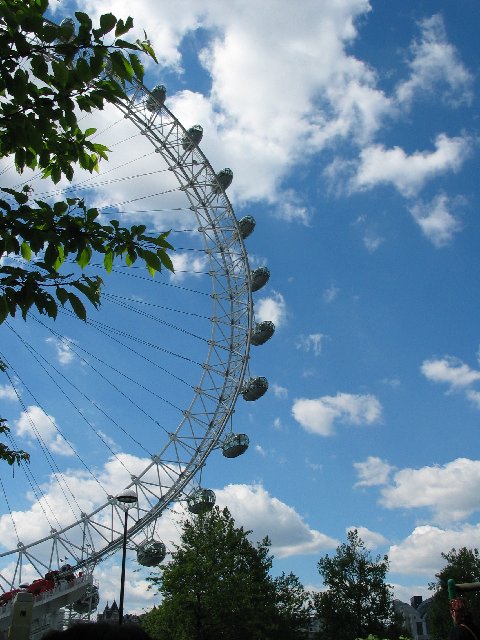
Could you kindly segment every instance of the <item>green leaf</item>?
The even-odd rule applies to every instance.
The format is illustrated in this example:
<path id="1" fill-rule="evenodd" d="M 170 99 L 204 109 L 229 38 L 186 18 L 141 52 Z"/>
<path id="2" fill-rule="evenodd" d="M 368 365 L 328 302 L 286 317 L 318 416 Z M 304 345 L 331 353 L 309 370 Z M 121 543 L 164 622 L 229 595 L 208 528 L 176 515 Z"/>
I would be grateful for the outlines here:
<path id="1" fill-rule="evenodd" d="M 136 54 L 129 54 L 129 57 L 131 65 L 134 71 L 135 77 L 142 81 L 144 76 L 144 67 L 140 60 Z"/>
<path id="2" fill-rule="evenodd" d="M 82 82 L 89 82 L 92 78 L 92 73 L 91 68 L 86 59 L 82 57 L 79 57 L 76 64 L 76 71 L 79 77 Z"/>
<path id="3" fill-rule="evenodd" d="M 62 306 L 67 302 L 68 298 L 68 294 L 67 290 L 62 287 L 57 286 L 59 287 L 56 287 L 56 295 Z"/>
<path id="4" fill-rule="evenodd" d="M 25 241 L 23 241 L 21 245 L 21 254 L 23 258 L 27 261 L 30 261 L 31 257 L 31 248 L 29 244 Z"/>
<path id="5" fill-rule="evenodd" d="M 118 37 L 128 32 L 133 26 L 133 19 L 129 16 L 125 22 L 121 19 L 118 20 L 115 31 L 115 37 Z"/>
<path id="6" fill-rule="evenodd" d="M 5 295 L 1 295 L 0 298 L 0 324 L 4 322 L 8 315 L 9 309 L 6 299 Z"/>
<path id="7" fill-rule="evenodd" d="M 153 269 L 155 271 L 161 271 L 162 265 L 161 261 L 159 257 L 156 253 L 149 251 L 144 251 L 142 256 L 146 263 L 149 269 Z"/>
<path id="8" fill-rule="evenodd" d="M 116 17 L 113 14 L 109 13 L 108 14 L 104 14 L 100 16 L 100 24 L 102 35 L 105 35 L 113 29 L 117 23 Z"/>
<path id="9" fill-rule="evenodd" d="M 69 72 L 67 66 L 61 61 L 52 61 L 52 68 L 54 76 L 56 81 L 60 86 L 64 88 L 68 82 Z"/>
<path id="10" fill-rule="evenodd" d="M 127 266 L 132 266 L 136 260 L 137 256 L 136 252 L 132 250 L 129 250 L 127 253 L 125 260 Z"/>
<path id="11" fill-rule="evenodd" d="M 62 201 L 59 201 L 54 203 L 53 210 L 55 214 L 56 215 L 60 215 L 66 212 L 68 208 L 68 206 L 66 202 Z"/>
<path id="12" fill-rule="evenodd" d="M 166 252 L 162 251 L 161 252 L 161 259 L 162 263 L 165 267 L 166 268 L 173 273 L 175 272 L 174 266 L 172 261 L 170 257 Z"/>
<path id="13" fill-rule="evenodd" d="M 92 22 L 88 14 L 78 11 L 76 13 L 75 11 L 75 16 L 80 24 L 90 30 L 92 26 Z"/>
<path id="14" fill-rule="evenodd" d="M 55 264 L 58 259 L 58 249 L 56 245 L 51 241 L 48 245 L 44 255 L 44 262 L 48 267 L 53 268 Z"/>
<path id="15" fill-rule="evenodd" d="M 68 291 L 68 299 L 76 316 L 82 320 L 86 322 L 86 310 L 83 304 L 79 298 L 74 294 Z"/>
<path id="16" fill-rule="evenodd" d="M 58 245 L 57 247 L 58 255 L 56 260 L 53 265 L 53 268 L 57 271 L 59 270 L 64 261 L 64 249 L 62 245 Z"/>
<path id="17" fill-rule="evenodd" d="M 92 252 L 91 248 L 87 245 L 80 253 L 77 257 L 76 261 L 82 269 L 89 263 L 92 256 Z"/>
<path id="18" fill-rule="evenodd" d="M 20 147 L 16 149 L 15 156 L 15 164 L 18 172 L 22 173 L 25 165 L 26 159 L 26 153 L 25 149 Z"/>
<path id="19" fill-rule="evenodd" d="M 113 253 L 112 249 L 108 249 L 104 257 L 104 266 L 106 271 L 110 274 L 112 270 L 114 255 L 114 251 Z"/>

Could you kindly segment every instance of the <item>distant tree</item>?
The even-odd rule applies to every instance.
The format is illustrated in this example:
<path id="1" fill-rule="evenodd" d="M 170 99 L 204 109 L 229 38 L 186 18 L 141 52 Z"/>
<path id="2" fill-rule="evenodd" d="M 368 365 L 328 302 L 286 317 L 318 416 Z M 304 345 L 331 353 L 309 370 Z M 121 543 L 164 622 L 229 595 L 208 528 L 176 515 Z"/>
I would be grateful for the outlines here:
<path id="1" fill-rule="evenodd" d="M 429 588 L 434 591 L 431 604 L 427 613 L 428 630 L 433 640 L 443 640 L 447 638 L 452 626 L 452 619 L 450 613 L 447 586 L 448 579 L 454 579 L 456 583 L 465 583 L 480 582 L 480 555 L 477 548 L 470 549 L 463 547 L 458 550 L 453 548 L 447 553 L 440 554 L 446 562 L 444 568 L 435 576 L 437 581 L 430 583 Z M 480 592 L 465 592 L 461 594 L 468 602 L 476 624 L 480 626 Z"/>
<path id="2" fill-rule="evenodd" d="M 164 600 L 143 618 L 143 627 L 157 640 L 218 640 L 261 640 L 271 638 L 299 639 L 297 624 L 302 624 L 301 605 L 302 587 L 294 576 L 282 576 L 275 581 L 269 575 L 272 562 L 268 538 L 254 546 L 248 538 L 249 532 L 237 526 L 228 510 L 215 507 L 212 511 L 183 521 L 180 545 L 175 546 L 171 562 L 159 568 L 160 574 L 152 574 L 149 580 L 158 590 Z"/>
<path id="3" fill-rule="evenodd" d="M 331 557 L 327 555 L 318 562 L 318 569 L 327 590 L 314 595 L 314 603 L 321 626 L 320 638 L 327 640 L 352 640 L 356 638 L 365 638 L 371 634 L 383 638 L 398 638 L 403 630 L 394 611 L 391 589 L 385 580 L 389 565 L 387 556 L 372 558 L 356 530 L 348 531 L 347 542 L 338 547 L 335 556 Z"/>
<path id="4" fill-rule="evenodd" d="M 278 640 L 294 640 L 306 637 L 305 633 L 311 623 L 313 612 L 311 601 L 311 594 L 306 591 L 297 576 L 292 573 L 287 574 L 283 573 L 274 579 L 277 627 L 274 637 Z"/>
<path id="5" fill-rule="evenodd" d="M 77 118 L 78 113 L 95 111 L 126 96 L 126 83 L 135 78 L 142 80 L 144 71 L 138 51 L 156 57 L 147 39 L 131 43 L 121 38 L 134 26 L 131 17 L 124 21 L 109 13 L 102 15 L 96 29 L 87 13 L 75 12 L 76 20 L 68 19 L 57 25 L 47 20 L 48 0 L 0 0 L 0 158 L 10 159 L 19 173 L 28 168 L 57 183 L 64 176 L 71 181 L 76 166 L 91 172 L 97 170 L 100 159 L 107 159 L 108 148 L 90 139 L 96 129 L 82 129 Z M 33 305 L 41 313 L 56 318 L 59 302 L 62 306 L 68 302 L 77 316 L 85 320 L 86 312 L 78 293 L 96 307 L 100 304 L 101 277 L 79 274 L 70 266 L 71 273 L 59 272 L 71 256 L 82 271 L 96 254 L 102 256 L 106 272 L 110 272 L 114 259 L 124 257 L 128 265 L 140 258 L 152 273 L 164 267 L 174 269 L 166 250 L 172 248 L 166 240 L 166 233 L 156 237 L 145 236 L 145 225 L 122 228 L 114 219 L 108 224 L 98 223 L 98 212 L 76 197 L 49 203 L 36 198 L 28 184 L 20 190 L 4 188 L 0 204 L 0 280 L 0 324 L 19 310 L 24 318 Z M 16 261 L 5 261 L 5 257 L 17 257 Z"/>

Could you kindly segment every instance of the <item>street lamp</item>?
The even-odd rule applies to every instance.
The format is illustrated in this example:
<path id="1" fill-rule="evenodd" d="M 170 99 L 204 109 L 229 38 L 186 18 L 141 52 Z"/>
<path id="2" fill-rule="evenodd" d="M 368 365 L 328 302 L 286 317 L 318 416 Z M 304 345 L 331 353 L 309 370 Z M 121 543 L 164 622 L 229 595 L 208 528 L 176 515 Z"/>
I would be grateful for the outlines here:
<path id="1" fill-rule="evenodd" d="M 137 494 L 132 490 L 126 489 L 117 495 L 116 498 L 118 502 L 122 503 L 125 513 L 122 558 L 121 581 L 120 592 L 119 615 L 119 625 L 123 624 L 124 593 L 125 577 L 126 553 L 127 536 L 128 516 L 128 511 L 131 506 L 138 502 Z"/>

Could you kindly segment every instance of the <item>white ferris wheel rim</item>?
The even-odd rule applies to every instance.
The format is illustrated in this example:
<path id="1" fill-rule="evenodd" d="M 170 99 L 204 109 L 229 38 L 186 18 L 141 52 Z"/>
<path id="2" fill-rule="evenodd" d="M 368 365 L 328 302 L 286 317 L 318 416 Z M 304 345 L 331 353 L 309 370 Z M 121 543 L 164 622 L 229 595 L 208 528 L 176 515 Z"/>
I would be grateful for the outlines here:
<path id="1" fill-rule="evenodd" d="M 211 335 L 200 381 L 176 429 L 171 432 L 169 439 L 140 474 L 133 476 L 124 489 L 133 490 L 139 499 L 129 510 L 128 541 L 138 536 L 174 502 L 187 497 L 187 489 L 213 449 L 217 446 L 234 410 L 235 403 L 242 390 L 248 366 L 253 320 L 251 277 L 246 249 L 231 205 L 208 160 L 197 146 L 182 146 L 188 136 L 187 130 L 163 103 L 157 103 L 151 112 L 144 103 L 155 96 L 137 80 L 129 97 L 116 105 L 150 142 L 176 177 L 196 217 L 209 260 L 214 311 L 212 316 Z M 89 513 L 80 513 L 76 520 L 38 540 L 24 544 L 20 541 L 15 549 L 0 553 L 0 559 L 17 558 L 13 580 L 0 576 L 10 588 L 21 581 L 22 565 L 31 563 L 39 573 L 51 570 L 67 551 L 73 559 L 72 570 L 90 569 L 116 551 L 122 545 L 124 509 L 115 496 L 109 496 L 105 502 Z M 81 531 L 82 545 L 72 542 L 68 536 L 74 530 Z M 50 562 L 45 563 L 45 547 L 49 547 Z M 108 511 L 110 524 L 107 528 L 103 519 Z M 158 478 L 158 485 L 152 484 L 152 474 Z M 166 476 L 171 479 L 168 485 L 161 479 Z M 40 557 L 35 551 L 41 547 L 43 551 Z M 93 540 L 102 540 L 100 545 Z"/>

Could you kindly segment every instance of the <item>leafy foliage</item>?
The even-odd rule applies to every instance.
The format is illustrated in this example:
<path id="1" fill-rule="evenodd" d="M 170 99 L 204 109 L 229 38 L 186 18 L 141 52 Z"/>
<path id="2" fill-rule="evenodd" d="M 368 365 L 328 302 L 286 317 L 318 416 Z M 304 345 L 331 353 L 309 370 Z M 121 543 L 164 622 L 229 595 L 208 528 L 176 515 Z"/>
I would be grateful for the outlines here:
<path id="1" fill-rule="evenodd" d="M 22 450 L 13 449 L 3 442 L 0 442 L 0 460 L 5 460 L 11 467 L 16 463 L 18 465 L 22 462 L 29 462 L 29 454 Z M 0 418 L 0 434 L 10 439 L 10 430 L 4 418 Z M 6 364 L 0 359 L 0 371 L 6 371 Z"/>
<path id="2" fill-rule="evenodd" d="M 98 170 L 99 161 L 107 158 L 108 149 L 100 143 L 90 140 L 96 129 L 81 130 L 76 114 L 97 110 L 126 96 L 126 82 L 143 78 L 144 69 L 138 54 L 155 55 L 148 40 L 129 42 L 122 38 L 133 26 L 132 18 L 122 21 L 109 13 L 101 16 L 99 27 L 94 28 L 88 15 L 80 11 L 57 26 L 45 19 L 49 0 L 0 0 L 0 158 L 11 157 L 19 174 L 27 167 L 58 183 L 62 176 L 72 181 L 76 165 L 90 172 Z M 147 237 L 143 226 L 123 228 L 113 219 L 109 225 L 99 225 L 97 209 L 87 209 L 82 200 L 73 198 L 51 204 L 34 198 L 27 185 L 22 190 L 2 189 L 4 197 L 0 199 L 0 258 L 18 258 L 0 266 L 0 323 L 20 310 L 24 320 L 33 305 L 41 313 L 56 318 L 59 304 L 69 303 L 78 318 L 86 319 L 86 311 L 81 296 L 97 307 L 100 303 L 101 278 L 75 273 L 61 274 L 60 270 L 69 256 L 73 256 L 80 270 L 88 266 L 94 255 L 101 254 L 106 271 L 110 273 L 115 258 L 124 258 L 128 266 L 140 258 L 152 275 L 163 267 L 174 270 L 166 250 L 172 249 L 164 234 L 155 238 Z"/>
<path id="3" fill-rule="evenodd" d="M 327 640 L 347 640 L 366 637 L 370 634 L 384 638 L 398 637 L 401 632 L 401 627 L 395 616 L 391 591 L 385 580 L 389 565 L 387 556 L 373 558 L 355 529 L 348 532 L 347 542 L 339 546 L 334 557 L 325 556 L 317 564 L 327 590 L 314 596 L 314 602 L 321 625 L 321 637 Z"/>
<path id="4" fill-rule="evenodd" d="M 440 640 L 448 636 L 452 626 L 452 621 L 450 613 L 447 585 L 447 580 L 452 579 L 457 583 L 465 583 L 480 582 L 480 556 L 478 548 L 470 549 L 464 547 L 457 550 L 453 548 L 447 553 L 440 554 L 446 562 L 444 567 L 436 576 L 436 581 L 428 585 L 434 592 L 431 605 L 427 613 L 427 621 L 429 632 L 433 640 Z M 460 595 L 467 600 L 477 626 L 480 626 L 480 592 L 464 592 Z"/>
<path id="5" fill-rule="evenodd" d="M 305 619 L 302 609 L 303 588 L 295 577 L 291 575 L 272 580 L 269 574 L 272 561 L 269 551 L 268 538 L 255 546 L 248 539 L 249 532 L 235 526 L 234 521 L 227 508 L 221 511 L 216 507 L 211 512 L 201 514 L 193 520 L 184 520 L 182 528 L 181 544 L 175 547 L 171 562 L 161 567 L 159 575 L 151 575 L 150 580 L 163 597 L 162 603 L 144 617 L 144 627 L 155 639 L 190 640 L 206 640 L 212 638 L 223 638 L 227 640 L 241 640 L 275 638 L 293 639 L 301 637 L 298 627 Z"/>
<path id="6" fill-rule="evenodd" d="M 274 582 L 276 605 L 276 627 L 275 638 L 278 640 L 291 640 L 304 637 L 304 630 L 308 629 L 311 622 L 313 613 L 310 594 L 306 592 L 298 577 L 291 573 L 287 574 L 283 573 L 280 576 L 275 578 Z"/>
<path id="7" fill-rule="evenodd" d="M 22 450 L 18 450 L 12 449 L 9 446 L 2 442 L 0 442 L 0 460 L 4 460 L 12 467 L 15 463 L 19 465 L 23 461 L 28 462 L 30 457 L 28 453 Z M 0 418 L 0 434 L 8 436 L 10 430 L 6 423 L 6 419 Z"/>

